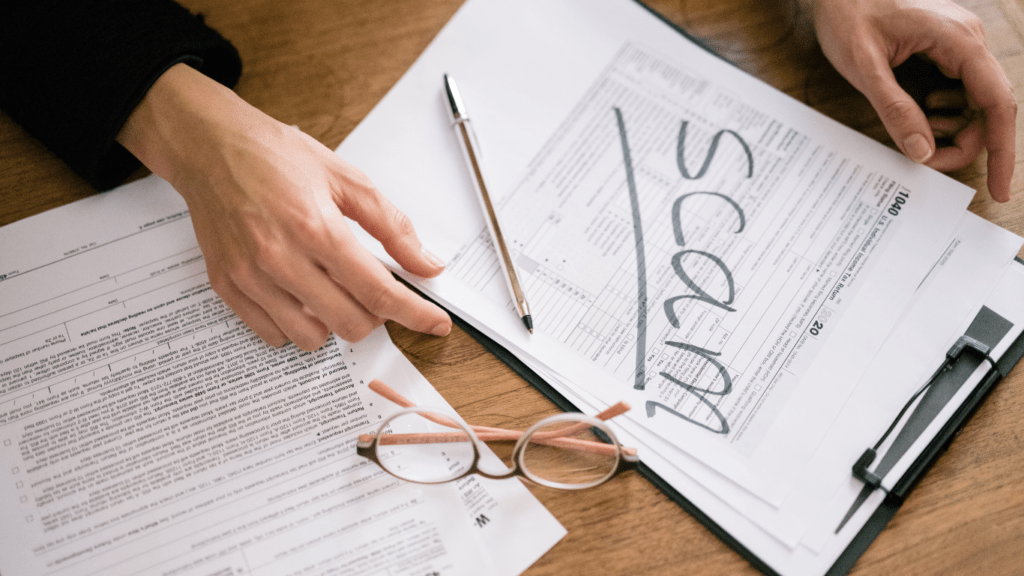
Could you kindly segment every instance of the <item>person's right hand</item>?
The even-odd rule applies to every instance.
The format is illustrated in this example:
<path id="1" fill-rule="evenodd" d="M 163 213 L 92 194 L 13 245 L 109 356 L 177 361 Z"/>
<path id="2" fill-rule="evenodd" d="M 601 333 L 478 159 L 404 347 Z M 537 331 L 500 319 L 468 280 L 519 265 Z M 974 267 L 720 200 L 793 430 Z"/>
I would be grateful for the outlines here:
<path id="1" fill-rule="evenodd" d="M 422 248 L 409 219 L 389 202 L 362 173 L 309 136 L 262 113 L 229 90 L 185 64 L 174 65 L 158 79 L 119 133 L 117 140 L 157 174 L 169 181 L 187 202 L 214 291 L 265 341 L 277 347 L 291 341 L 306 351 L 322 347 L 331 331 L 348 341 L 359 341 L 389 318 L 413 330 L 443 336 L 450 332 L 451 321 L 445 312 L 405 287 L 356 240 L 345 218 L 351 218 L 382 243 L 388 253 L 409 272 L 427 278 L 441 273 L 445 264 Z"/>
<path id="2" fill-rule="evenodd" d="M 956 170 L 969 164 L 984 148 L 988 153 L 988 187 L 992 198 L 1000 202 L 1008 202 L 1015 160 L 1015 123 L 1017 108 L 1012 86 L 1000 64 L 987 48 L 981 21 L 973 14 L 950 0 L 803 0 L 812 9 L 817 35 L 824 53 L 840 73 L 868 98 L 895 142 L 910 159 L 941 171 Z M 897 83 L 891 69 L 905 61 L 913 54 L 919 54 L 932 62 L 948 77 L 962 80 L 967 94 L 962 96 L 973 113 L 960 118 L 931 119 Z M 953 145 L 937 148 L 933 132 L 941 131 L 952 137 Z"/>

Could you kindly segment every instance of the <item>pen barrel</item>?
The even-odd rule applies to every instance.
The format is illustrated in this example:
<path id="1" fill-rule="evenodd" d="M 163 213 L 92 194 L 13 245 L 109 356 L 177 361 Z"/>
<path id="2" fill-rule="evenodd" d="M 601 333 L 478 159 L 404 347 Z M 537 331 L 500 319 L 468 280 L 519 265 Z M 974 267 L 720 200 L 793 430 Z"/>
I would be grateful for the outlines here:
<path id="1" fill-rule="evenodd" d="M 463 118 L 453 122 L 453 127 L 465 161 L 469 169 L 473 186 L 484 217 L 506 285 L 517 311 L 521 317 L 530 316 L 529 305 L 522 290 L 515 266 L 503 234 L 496 208 L 493 204 L 485 180 L 477 142 L 467 119 Z"/>

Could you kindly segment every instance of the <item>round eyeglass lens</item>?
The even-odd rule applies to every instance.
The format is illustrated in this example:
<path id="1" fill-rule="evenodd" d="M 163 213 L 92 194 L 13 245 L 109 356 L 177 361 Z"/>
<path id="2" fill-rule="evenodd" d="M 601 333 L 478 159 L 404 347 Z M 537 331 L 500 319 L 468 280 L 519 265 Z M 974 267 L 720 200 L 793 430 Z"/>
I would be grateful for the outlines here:
<path id="1" fill-rule="evenodd" d="M 444 482 L 463 476 L 474 463 L 475 447 L 464 428 L 452 428 L 435 423 L 431 418 L 452 422 L 451 417 L 426 410 L 398 414 L 387 422 L 387 431 L 380 437 L 376 448 L 378 460 L 385 469 L 395 476 L 410 481 L 422 483 L 435 483 Z"/>
<path id="2" fill-rule="evenodd" d="M 554 487 L 571 489 L 592 487 L 605 481 L 617 468 L 620 450 L 616 444 L 608 444 L 594 433 L 593 425 L 587 422 L 562 420 L 538 427 L 525 442 L 520 457 L 520 463 L 528 477 L 539 483 Z"/>

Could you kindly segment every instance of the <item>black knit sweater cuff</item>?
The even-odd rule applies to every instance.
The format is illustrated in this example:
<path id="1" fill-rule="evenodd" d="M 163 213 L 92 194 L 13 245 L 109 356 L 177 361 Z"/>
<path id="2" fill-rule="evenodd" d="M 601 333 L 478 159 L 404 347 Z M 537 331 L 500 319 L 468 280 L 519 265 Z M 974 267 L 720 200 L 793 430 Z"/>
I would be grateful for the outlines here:
<path id="1" fill-rule="evenodd" d="M 115 136 L 156 79 L 173 64 L 184 61 L 221 83 L 232 88 L 241 74 L 241 59 L 232 44 L 182 7 L 169 0 L 30 0 L 10 2 L 0 10 L 0 107 L 100 191 L 120 184 L 140 163 L 115 141 Z"/>

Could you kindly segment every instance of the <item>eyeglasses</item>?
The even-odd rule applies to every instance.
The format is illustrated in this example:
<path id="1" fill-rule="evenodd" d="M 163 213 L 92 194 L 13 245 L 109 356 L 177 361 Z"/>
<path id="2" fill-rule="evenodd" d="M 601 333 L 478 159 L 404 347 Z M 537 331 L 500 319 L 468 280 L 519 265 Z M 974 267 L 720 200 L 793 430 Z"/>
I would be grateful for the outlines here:
<path id="1" fill-rule="evenodd" d="M 639 462 L 636 449 L 622 446 L 604 421 L 629 410 L 628 404 L 621 402 L 592 417 L 576 413 L 559 414 L 539 421 L 524 432 L 500 428 L 466 425 L 450 415 L 431 409 L 418 407 L 378 379 L 369 384 L 370 389 L 405 409 L 386 418 L 377 433 L 359 435 L 357 454 L 377 463 L 388 474 L 407 481 L 426 484 L 445 483 L 474 473 L 493 480 L 518 476 L 547 487 L 572 490 L 597 486 L 626 470 L 635 469 Z M 481 468 L 482 442 L 515 441 L 510 466 L 489 457 Z"/>

